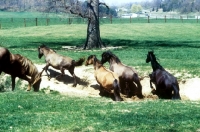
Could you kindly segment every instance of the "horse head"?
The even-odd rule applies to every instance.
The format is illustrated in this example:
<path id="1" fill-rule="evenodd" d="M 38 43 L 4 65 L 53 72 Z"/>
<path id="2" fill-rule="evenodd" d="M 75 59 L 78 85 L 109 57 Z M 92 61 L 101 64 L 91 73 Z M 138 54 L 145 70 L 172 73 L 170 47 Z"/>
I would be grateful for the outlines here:
<path id="1" fill-rule="evenodd" d="M 112 53 L 109 51 L 105 51 L 107 52 L 103 52 L 102 55 L 101 63 L 103 64 L 110 60 L 111 56 L 112 58 Z"/>
<path id="2" fill-rule="evenodd" d="M 88 57 L 85 63 L 85 66 L 87 66 L 94 63 L 94 58 L 96 58 L 96 55 L 92 55 L 88 56 Z"/>
<path id="3" fill-rule="evenodd" d="M 34 91 L 39 91 L 41 80 L 42 82 L 41 76 L 42 78 L 42 74 L 44 70 L 44 68 L 42 71 L 35 76 L 35 79 L 33 83 L 32 84 L 32 85 L 34 89 Z"/>
<path id="4" fill-rule="evenodd" d="M 153 53 L 153 51 L 149 51 L 147 55 L 146 62 L 146 63 L 150 63 L 148 62 L 152 61 L 153 57 L 152 59 L 153 55 L 155 59 L 154 51 Z"/>
<path id="5" fill-rule="evenodd" d="M 99 69 L 102 65 L 101 61 L 99 61 L 96 57 L 96 55 L 90 55 L 87 59 L 85 64 L 86 66 L 92 64 L 94 65 L 94 68 L 95 70 Z"/>
<path id="6" fill-rule="evenodd" d="M 43 44 L 44 45 L 39 46 L 38 49 L 38 57 L 40 60 L 43 55 L 43 48 L 47 47 Z"/>
<path id="7" fill-rule="evenodd" d="M 102 53 L 102 58 L 101 63 L 103 64 L 107 62 L 108 61 L 109 62 L 111 60 L 115 61 L 117 63 L 121 63 L 120 59 L 110 51 L 107 51 Z"/>

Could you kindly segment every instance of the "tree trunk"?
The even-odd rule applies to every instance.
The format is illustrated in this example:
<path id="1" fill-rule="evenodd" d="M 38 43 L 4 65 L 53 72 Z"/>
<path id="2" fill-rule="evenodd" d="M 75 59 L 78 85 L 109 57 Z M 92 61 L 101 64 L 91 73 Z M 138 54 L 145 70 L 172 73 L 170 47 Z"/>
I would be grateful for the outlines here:
<path id="1" fill-rule="evenodd" d="M 87 36 L 86 41 L 84 45 L 84 49 L 100 48 L 105 47 L 102 42 L 100 36 L 99 19 L 99 0 L 89 0 L 89 4 L 90 2 L 91 4 L 89 8 L 90 9 L 89 12 L 88 24 L 87 31 Z"/>

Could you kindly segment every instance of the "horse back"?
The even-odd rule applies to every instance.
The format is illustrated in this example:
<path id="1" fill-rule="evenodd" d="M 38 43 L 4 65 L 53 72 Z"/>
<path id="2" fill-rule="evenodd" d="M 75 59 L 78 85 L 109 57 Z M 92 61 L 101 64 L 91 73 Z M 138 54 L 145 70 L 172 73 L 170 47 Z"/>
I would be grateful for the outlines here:
<path id="1" fill-rule="evenodd" d="M 10 62 L 10 53 L 8 49 L 1 47 L 0 48 L 0 68 L 4 68 L 3 67 L 8 65 Z"/>
<path id="2" fill-rule="evenodd" d="M 22 78 L 22 77 L 28 75 L 26 76 L 35 77 L 38 73 L 37 67 L 29 60 L 29 59 L 25 57 L 20 55 L 21 54 L 11 54 L 11 65 L 10 63 L 9 69 L 7 69 L 6 73 L 7 71 L 7 73 L 17 77 Z"/>
<path id="3" fill-rule="evenodd" d="M 117 74 L 102 67 L 97 70 L 95 70 L 95 77 L 98 83 L 104 87 L 105 88 L 111 89 L 113 88 L 113 84 L 114 80 L 115 80 L 119 81 L 118 76 Z"/>
<path id="4" fill-rule="evenodd" d="M 48 63 L 53 67 L 56 69 L 60 69 L 61 66 L 68 68 L 70 65 L 71 67 L 72 62 L 72 58 L 60 55 L 54 52 L 55 53 L 48 54 L 45 59 L 47 63 Z"/>
<path id="5" fill-rule="evenodd" d="M 172 85 L 177 85 L 178 83 L 176 78 L 171 74 L 165 70 L 163 70 L 157 69 L 156 71 L 152 73 L 152 75 L 154 79 L 156 82 L 156 84 L 161 84 L 165 85 L 166 88 L 172 87 Z"/>

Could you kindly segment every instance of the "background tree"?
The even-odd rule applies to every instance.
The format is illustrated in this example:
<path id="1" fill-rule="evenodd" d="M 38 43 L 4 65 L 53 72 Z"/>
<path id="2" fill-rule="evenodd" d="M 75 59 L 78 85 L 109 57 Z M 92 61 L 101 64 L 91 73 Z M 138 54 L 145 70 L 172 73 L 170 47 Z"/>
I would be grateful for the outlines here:
<path id="1" fill-rule="evenodd" d="M 100 35 L 99 18 L 99 6 L 103 5 L 109 9 L 107 5 L 104 3 L 99 2 L 99 0 L 88 0 L 84 2 L 86 6 L 86 8 L 83 8 L 82 4 L 80 1 L 76 0 L 71 0 L 67 2 L 67 0 L 62 0 L 66 3 L 64 3 L 66 10 L 68 10 L 73 14 L 75 14 L 81 17 L 86 18 L 87 18 L 88 22 L 87 31 L 87 35 L 85 43 L 83 47 L 83 49 L 101 48 L 105 46 L 102 41 Z"/>
<path id="2" fill-rule="evenodd" d="M 131 7 L 131 12 L 136 13 L 142 11 L 142 6 L 140 5 L 133 4 Z"/>

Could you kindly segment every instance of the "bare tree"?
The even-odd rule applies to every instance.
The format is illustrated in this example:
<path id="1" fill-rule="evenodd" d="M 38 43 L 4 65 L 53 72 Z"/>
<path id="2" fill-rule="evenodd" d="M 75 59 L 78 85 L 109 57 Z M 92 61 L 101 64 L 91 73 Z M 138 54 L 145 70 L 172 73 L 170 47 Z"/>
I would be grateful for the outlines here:
<path id="1" fill-rule="evenodd" d="M 109 9 L 109 7 L 104 3 L 99 2 L 99 0 L 88 0 L 84 2 L 82 2 L 78 0 L 52 0 L 50 4 L 51 9 L 59 9 L 60 11 L 60 7 L 64 8 L 65 10 L 65 12 L 69 12 L 72 14 L 77 15 L 83 18 L 87 18 L 88 25 L 87 28 L 87 34 L 85 44 L 83 45 L 83 49 L 101 48 L 105 46 L 102 41 L 100 36 L 99 17 L 99 6 L 102 5 L 108 8 L 106 9 Z"/>

